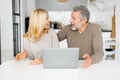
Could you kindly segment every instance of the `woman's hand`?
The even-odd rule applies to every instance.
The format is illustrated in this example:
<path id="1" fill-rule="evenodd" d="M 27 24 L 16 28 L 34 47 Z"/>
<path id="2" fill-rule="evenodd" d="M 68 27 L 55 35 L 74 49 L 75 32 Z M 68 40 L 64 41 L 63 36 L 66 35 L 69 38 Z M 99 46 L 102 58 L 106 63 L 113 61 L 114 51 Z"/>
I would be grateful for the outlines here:
<path id="1" fill-rule="evenodd" d="M 38 59 L 36 59 L 30 62 L 30 65 L 36 65 L 44 63 L 43 62 L 42 58 Z"/>
<path id="2" fill-rule="evenodd" d="M 25 52 L 21 52 L 16 55 L 16 59 L 17 61 L 21 60 L 26 59 L 27 55 L 27 53 Z"/>

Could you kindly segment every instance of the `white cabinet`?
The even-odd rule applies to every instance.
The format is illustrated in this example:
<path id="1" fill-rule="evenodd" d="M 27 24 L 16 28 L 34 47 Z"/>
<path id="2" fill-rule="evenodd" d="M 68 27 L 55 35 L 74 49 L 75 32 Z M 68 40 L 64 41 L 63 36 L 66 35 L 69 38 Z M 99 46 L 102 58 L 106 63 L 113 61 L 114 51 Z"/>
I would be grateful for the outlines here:
<path id="1" fill-rule="evenodd" d="M 115 60 L 116 50 L 110 49 L 110 46 L 115 45 L 117 44 L 112 40 L 114 39 L 110 38 L 111 32 L 104 32 L 102 33 L 103 39 L 103 45 L 104 55 L 104 59 L 109 60 Z M 106 49 L 107 49 L 107 50 L 106 51 Z"/>

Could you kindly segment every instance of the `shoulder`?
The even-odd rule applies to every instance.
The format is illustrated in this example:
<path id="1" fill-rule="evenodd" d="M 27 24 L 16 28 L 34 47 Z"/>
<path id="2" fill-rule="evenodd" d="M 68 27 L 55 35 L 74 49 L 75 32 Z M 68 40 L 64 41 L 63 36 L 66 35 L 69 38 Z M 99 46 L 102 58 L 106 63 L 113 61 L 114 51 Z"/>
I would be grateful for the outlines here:
<path id="1" fill-rule="evenodd" d="M 50 28 L 48 32 L 49 33 L 55 32 L 55 30 L 51 28 Z"/>
<path id="2" fill-rule="evenodd" d="M 63 29 L 69 30 L 71 27 L 70 23 L 69 25 L 65 25 Z"/>
<path id="3" fill-rule="evenodd" d="M 29 40 L 25 37 L 23 37 L 23 45 L 25 46 L 29 44 Z"/>
<path id="4" fill-rule="evenodd" d="M 25 37 L 22 38 L 24 39 L 22 40 L 27 41 L 27 38 Z"/>
<path id="5" fill-rule="evenodd" d="M 70 31 L 71 27 L 70 23 L 69 25 L 65 25 L 62 29 L 59 30 L 61 31 L 66 31 L 64 32 Z"/>
<path id="6" fill-rule="evenodd" d="M 95 31 L 101 30 L 101 26 L 97 24 L 93 23 L 88 23 L 88 26 L 90 30 Z"/>
<path id="7" fill-rule="evenodd" d="M 23 41 L 26 42 L 28 42 L 28 39 L 25 37 L 23 37 Z"/>
<path id="8" fill-rule="evenodd" d="M 54 29 L 50 28 L 48 32 L 48 34 L 56 34 L 56 31 Z"/>

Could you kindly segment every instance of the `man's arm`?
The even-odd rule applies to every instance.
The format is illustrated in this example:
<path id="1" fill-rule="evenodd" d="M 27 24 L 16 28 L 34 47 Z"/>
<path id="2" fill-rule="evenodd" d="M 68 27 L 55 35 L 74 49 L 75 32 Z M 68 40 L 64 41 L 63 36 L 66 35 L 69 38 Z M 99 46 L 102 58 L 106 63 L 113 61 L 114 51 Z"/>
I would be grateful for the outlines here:
<path id="1" fill-rule="evenodd" d="M 64 27 L 64 28 L 60 30 L 57 34 L 59 42 L 60 41 L 61 41 L 65 39 L 66 39 L 67 35 L 67 26 Z"/>
<path id="2" fill-rule="evenodd" d="M 96 26 L 93 30 L 94 30 L 93 33 L 93 39 L 92 43 L 93 47 L 93 55 L 90 56 L 89 53 L 85 53 L 83 56 L 84 59 L 85 57 L 85 60 L 83 64 L 83 67 L 86 68 L 90 66 L 92 64 L 94 64 L 100 62 L 103 58 L 104 54 L 103 51 L 103 47 L 102 34 L 100 26 Z"/>
<path id="3" fill-rule="evenodd" d="M 103 49 L 103 43 L 102 36 L 101 27 L 100 26 L 96 26 L 95 29 L 94 33 L 93 34 L 93 39 L 92 44 L 93 42 L 93 47 L 94 51 L 93 49 L 94 52 L 92 56 L 91 55 L 92 63 L 93 64 L 100 62 L 103 58 L 104 54 Z"/>

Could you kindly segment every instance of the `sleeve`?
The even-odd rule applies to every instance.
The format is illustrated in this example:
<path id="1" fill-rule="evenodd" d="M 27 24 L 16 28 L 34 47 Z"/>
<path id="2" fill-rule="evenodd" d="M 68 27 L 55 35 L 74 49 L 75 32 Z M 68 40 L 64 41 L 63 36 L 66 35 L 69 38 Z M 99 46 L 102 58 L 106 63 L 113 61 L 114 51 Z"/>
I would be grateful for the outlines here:
<path id="1" fill-rule="evenodd" d="M 51 44 L 52 48 L 59 48 L 59 43 L 58 38 L 56 33 L 52 28 L 51 31 L 51 42 L 52 46 Z"/>
<path id="2" fill-rule="evenodd" d="M 57 34 L 59 42 L 60 41 L 61 41 L 67 38 L 67 26 L 64 27 L 64 28 L 60 30 Z"/>
<path id="3" fill-rule="evenodd" d="M 94 64 L 100 62 L 103 58 L 104 54 L 103 49 L 103 45 L 102 34 L 101 27 L 99 26 L 95 26 L 93 36 L 93 42 L 92 40 L 93 46 L 93 50 L 94 48 L 93 52 L 94 52 L 92 56 L 91 57 L 93 62 L 91 63 Z"/>

